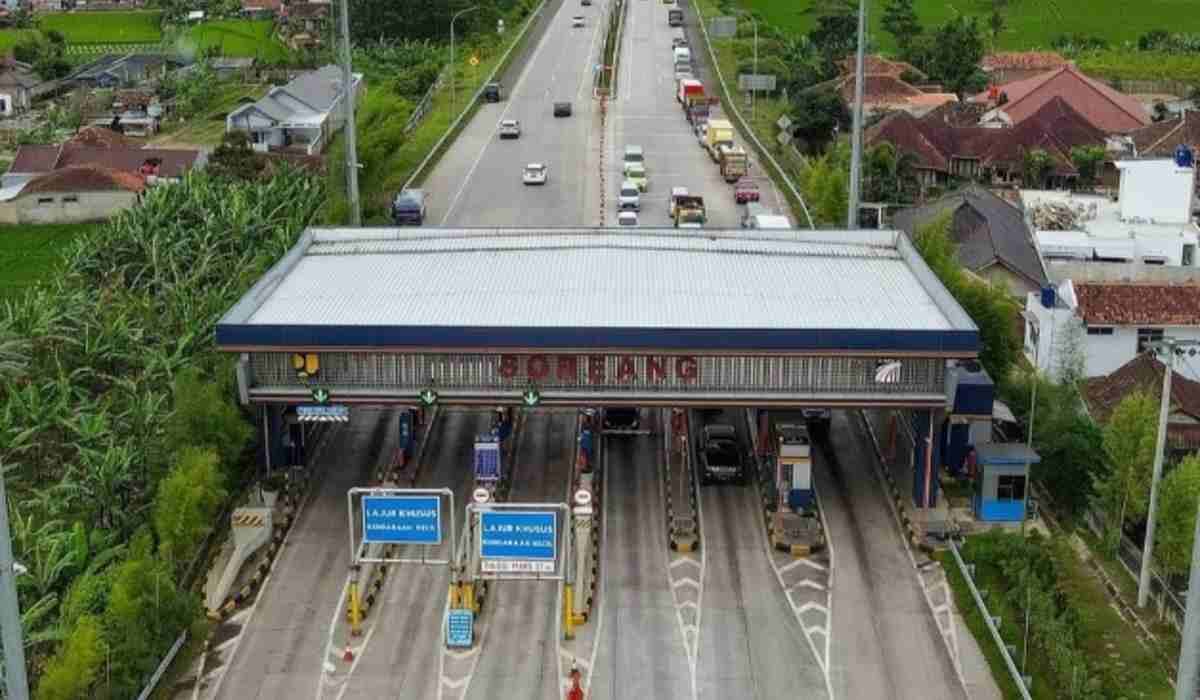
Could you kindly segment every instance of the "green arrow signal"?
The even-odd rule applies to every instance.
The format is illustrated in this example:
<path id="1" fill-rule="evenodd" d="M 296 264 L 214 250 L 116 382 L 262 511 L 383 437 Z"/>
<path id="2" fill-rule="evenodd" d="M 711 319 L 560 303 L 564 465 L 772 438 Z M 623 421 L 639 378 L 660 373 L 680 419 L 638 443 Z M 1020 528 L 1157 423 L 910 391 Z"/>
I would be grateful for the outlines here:
<path id="1" fill-rule="evenodd" d="M 438 393 L 431 389 L 427 389 L 420 392 L 419 397 L 420 401 L 427 406 L 431 406 L 438 401 Z"/>
<path id="2" fill-rule="evenodd" d="M 330 394 L 328 390 L 321 388 L 314 388 L 311 393 L 313 401 L 318 404 L 324 404 L 328 402 L 330 398 Z"/>
<path id="3" fill-rule="evenodd" d="M 526 406 L 532 407 L 537 405 L 540 401 L 541 397 L 539 392 L 533 388 L 523 393 L 522 397 Z"/>

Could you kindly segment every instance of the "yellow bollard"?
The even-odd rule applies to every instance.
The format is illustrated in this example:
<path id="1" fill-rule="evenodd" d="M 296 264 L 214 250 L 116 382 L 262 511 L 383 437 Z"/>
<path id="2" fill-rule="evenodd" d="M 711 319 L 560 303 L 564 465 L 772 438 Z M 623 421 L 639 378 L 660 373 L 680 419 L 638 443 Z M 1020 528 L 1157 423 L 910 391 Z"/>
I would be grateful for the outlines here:
<path id="1" fill-rule="evenodd" d="M 451 609 L 459 609 L 462 605 L 459 585 L 451 582 L 448 593 L 450 606 Z"/>
<path id="2" fill-rule="evenodd" d="M 362 618 L 360 601 L 357 582 L 352 581 L 350 585 L 350 601 L 351 607 L 350 616 L 351 632 L 352 636 L 359 636 L 361 633 L 361 622 Z"/>
<path id="3" fill-rule="evenodd" d="M 462 608 L 470 610 L 477 613 L 476 602 L 474 594 L 474 582 L 467 582 L 462 584 Z"/>
<path id="4" fill-rule="evenodd" d="M 572 612 L 573 608 L 573 588 L 572 584 L 564 584 L 564 593 L 563 598 L 564 638 L 568 640 L 574 639 L 574 616 Z"/>

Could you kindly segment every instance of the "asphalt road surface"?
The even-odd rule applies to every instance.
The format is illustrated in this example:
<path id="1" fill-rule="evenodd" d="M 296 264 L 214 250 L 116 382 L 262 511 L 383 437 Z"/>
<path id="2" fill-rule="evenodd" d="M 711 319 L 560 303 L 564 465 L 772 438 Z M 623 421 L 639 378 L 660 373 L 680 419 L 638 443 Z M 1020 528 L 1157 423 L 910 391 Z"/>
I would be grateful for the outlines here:
<path id="1" fill-rule="evenodd" d="M 690 193 L 703 195 L 708 216 L 707 228 L 738 228 L 745 209 L 734 202 L 732 186 L 721 177 L 718 166 L 701 146 L 676 99 L 672 38 L 683 32 L 691 45 L 693 74 L 704 83 L 710 94 L 716 95 L 716 77 L 706 67 L 701 33 L 668 26 L 667 6 L 658 0 L 630 0 L 622 42 L 617 97 L 610 107 L 612 129 L 611 148 L 606 157 L 609 221 L 615 220 L 618 205 L 617 196 L 622 177 L 624 147 L 630 144 L 643 146 L 649 185 L 647 192 L 641 195 L 641 211 L 638 218 L 640 226 L 669 226 L 668 200 L 672 187 L 687 187 Z M 763 204 L 779 211 L 776 192 L 761 167 L 753 164 L 749 173 L 760 183 Z M 724 118 L 719 105 L 713 107 L 712 118 Z"/>
<path id="2" fill-rule="evenodd" d="M 699 699 L 752 698 L 767 700 L 787 697 L 828 698 L 824 676 L 775 577 L 766 553 L 762 504 L 755 486 L 731 483 L 701 486 L 701 546 L 706 553 L 697 678 Z M 725 423 L 734 425 L 744 450 L 750 451 L 743 410 L 729 410 L 708 416 L 695 424 L 696 439 L 703 423 Z M 845 698 L 891 696 L 849 695 Z"/>
<path id="3" fill-rule="evenodd" d="M 346 528 L 346 493 L 349 488 L 365 484 L 381 460 L 386 460 L 396 445 L 396 417 L 394 411 L 363 408 L 354 411 L 355 420 L 329 436 L 332 443 L 326 446 L 313 469 L 317 474 L 316 490 L 297 520 L 251 615 L 224 673 L 218 676 L 208 697 L 244 700 L 297 697 L 312 698 L 320 682 L 323 657 L 328 639 L 330 617 L 338 609 L 349 568 Z"/>
<path id="4" fill-rule="evenodd" d="M 831 681 L 837 698 L 881 698 L 933 700 L 961 699 L 966 697 L 926 602 L 883 492 L 872 470 L 869 440 L 856 416 L 836 410 L 829 435 L 835 462 L 818 453 L 814 462 L 814 477 L 821 497 L 829 538 L 836 550 L 837 571 L 833 593 L 833 628 L 831 658 Z"/>
<path id="5" fill-rule="evenodd" d="M 688 660 L 676 614 L 667 568 L 668 559 L 665 506 L 661 485 L 661 433 L 649 435 L 617 435 L 604 438 L 608 490 L 607 551 L 602 565 L 606 597 L 602 607 L 603 629 L 593 671 L 589 696 L 594 700 L 624 700 L 630 698 L 690 698 L 692 688 Z M 642 410 L 642 426 L 655 431 L 661 430 L 659 409 Z"/>
<path id="6" fill-rule="evenodd" d="M 560 612 L 558 581 L 492 581 L 481 620 L 486 626 L 479 661 L 467 688 L 466 697 L 479 700 L 498 698 L 559 700 L 562 696 L 559 668 Z M 568 499 L 569 479 L 574 459 L 576 414 L 573 410 L 535 410 L 527 414 L 519 441 L 513 485 L 507 501 L 514 503 L 563 503 Z"/>
<path id="7" fill-rule="evenodd" d="M 568 0 L 546 10 L 555 13 L 515 84 L 505 86 L 504 98 L 498 103 L 482 103 L 470 123 L 465 127 L 423 185 L 429 197 L 427 224 L 458 226 L 586 226 L 599 225 L 599 156 L 600 130 L 599 103 L 593 99 L 593 74 L 602 51 L 604 7 L 611 0 L 596 0 L 591 6 L 581 7 L 576 0 Z M 537 162 L 548 165 L 549 178 L 544 186 L 523 185 L 522 174 L 526 164 Z M 499 140 L 498 123 L 506 118 L 520 121 L 522 132 L 519 139 Z M 570 101 L 573 114 L 569 117 L 553 117 L 553 102 Z M 584 28 L 571 27 L 574 14 L 584 16 Z"/>
<path id="8" fill-rule="evenodd" d="M 345 684 L 344 699 L 405 698 L 436 698 L 438 682 L 438 665 L 443 637 L 443 617 L 450 577 L 447 567 L 400 563 L 389 572 L 377 608 L 371 611 L 375 623 L 370 642 L 361 650 L 358 662 Z M 488 430 L 492 416 L 486 411 L 444 407 L 422 456 L 421 470 L 416 485 L 422 488 L 451 488 L 454 492 L 456 513 L 452 514 L 459 522 L 459 533 L 465 516 L 465 504 L 474 485 L 471 463 L 475 436 Z M 416 556 L 412 551 L 399 556 Z"/>

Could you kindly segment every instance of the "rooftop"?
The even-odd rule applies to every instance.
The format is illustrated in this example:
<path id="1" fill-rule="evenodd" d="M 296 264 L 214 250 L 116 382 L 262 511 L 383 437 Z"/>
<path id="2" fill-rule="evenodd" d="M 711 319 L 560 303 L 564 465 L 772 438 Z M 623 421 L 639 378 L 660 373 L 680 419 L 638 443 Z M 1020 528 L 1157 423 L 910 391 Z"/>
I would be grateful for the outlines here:
<path id="1" fill-rule="evenodd" d="M 1138 390 L 1154 399 L 1156 403 L 1161 399 L 1161 389 L 1165 366 L 1151 354 L 1143 352 L 1107 376 L 1089 378 L 1083 384 L 1081 392 L 1090 414 L 1097 423 L 1106 423 L 1122 399 Z M 1171 397 L 1171 412 L 1176 417 L 1168 423 L 1168 439 L 1173 446 L 1197 447 L 1197 425 L 1195 421 L 1200 419 L 1200 384 L 1175 371 L 1172 378 Z M 1178 414 L 1184 414 L 1183 420 L 1179 420 Z"/>
<path id="2" fill-rule="evenodd" d="M 1078 303 L 1078 316 L 1089 325 L 1200 326 L 1200 285 L 1192 284 L 1176 285 L 1154 284 L 1074 283 L 1073 287 Z"/>
<path id="3" fill-rule="evenodd" d="M 1113 133 L 1128 132 L 1151 123 L 1150 115 L 1140 101 L 1082 73 L 1071 63 L 1036 76 L 1006 84 L 1000 88 L 1008 101 L 1000 107 L 1015 123 L 1019 123 L 1036 112 L 1049 100 L 1060 97 L 1098 129 Z M 990 102 L 989 91 L 984 91 L 970 99 L 977 102 Z"/>
<path id="4" fill-rule="evenodd" d="M 978 330 L 930 272 L 906 238 L 890 231 L 828 232 L 704 230 L 703 235 L 683 234 L 674 229 L 640 229 L 637 233 L 584 229 L 310 229 L 296 246 L 218 325 L 218 343 L 226 347 L 281 345 L 307 341 L 315 345 L 347 345 L 345 330 L 365 328 L 364 345 L 626 347 L 788 350 L 800 348 L 857 349 L 906 347 L 914 351 L 974 353 Z"/>
<path id="5" fill-rule="evenodd" d="M 139 148 L 114 141 L 102 141 L 107 145 L 91 145 L 99 141 L 86 136 L 83 143 L 67 142 L 61 145 L 25 145 L 19 147 L 15 158 L 9 169 L 11 173 L 43 173 L 71 166 L 91 165 L 130 172 L 138 171 L 147 160 L 156 159 L 160 161 L 159 174 L 164 177 L 180 177 L 201 160 L 201 151 L 178 149 Z"/>
<path id="6" fill-rule="evenodd" d="M 1050 70 L 1068 64 L 1068 60 L 1056 52 L 1038 51 L 1026 51 L 1024 52 L 999 52 L 985 55 L 980 63 L 980 67 L 986 72 L 1007 69 L 1019 69 L 1023 70 L 1040 69 Z"/>
<path id="7" fill-rule="evenodd" d="M 1196 230 L 1194 225 L 1187 223 L 1173 223 L 1133 220 L 1122 220 L 1120 203 L 1105 196 L 1075 193 L 1061 190 L 1020 190 L 1021 200 L 1026 210 L 1042 205 L 1062 206 L 1074 210 L 1077 216 L 1076 225 L 1069 231 L 1038 230 L 1037 234 L 1039 242 L 1050 243 L 1059 242 L 1065 245 L 1073 241 L 1081 241 L 1087 238 L 1110 242 L 1117 241 L 1127 242 L 1132 247 L 1134 239 L 1196 239 Z M 1121 257 L 1100 254 L 1100 257 Z"/>
<path id="8" fill-rule="evenodd" d="M 145 190 L 145 180 L 136 174 L 95 166 L 72 166 L 38 176 L 26 183 L 18 192 L 22 195 L 44 193 L 89 192 L 123 190 L 138 192 Z"/>

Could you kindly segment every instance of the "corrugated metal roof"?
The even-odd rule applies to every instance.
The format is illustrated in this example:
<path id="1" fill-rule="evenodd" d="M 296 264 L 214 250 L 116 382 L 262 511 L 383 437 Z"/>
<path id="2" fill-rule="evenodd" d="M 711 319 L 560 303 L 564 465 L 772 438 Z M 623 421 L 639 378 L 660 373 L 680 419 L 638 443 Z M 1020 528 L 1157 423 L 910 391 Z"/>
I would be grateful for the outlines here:
<path id="1" fill-rule="evenodd" d="M 711 231 L 686 236 L 673 229 L 610 233 L 592 230 L 514 231 L 430 229 L 313 230 L 311 245 L 243 323 L 251 325 L 338 325 L 471 327 L 490 326 L 615 328 L 746 329 L 840 329 L 957 330 L 893 243 L 892 234 Z"/>

